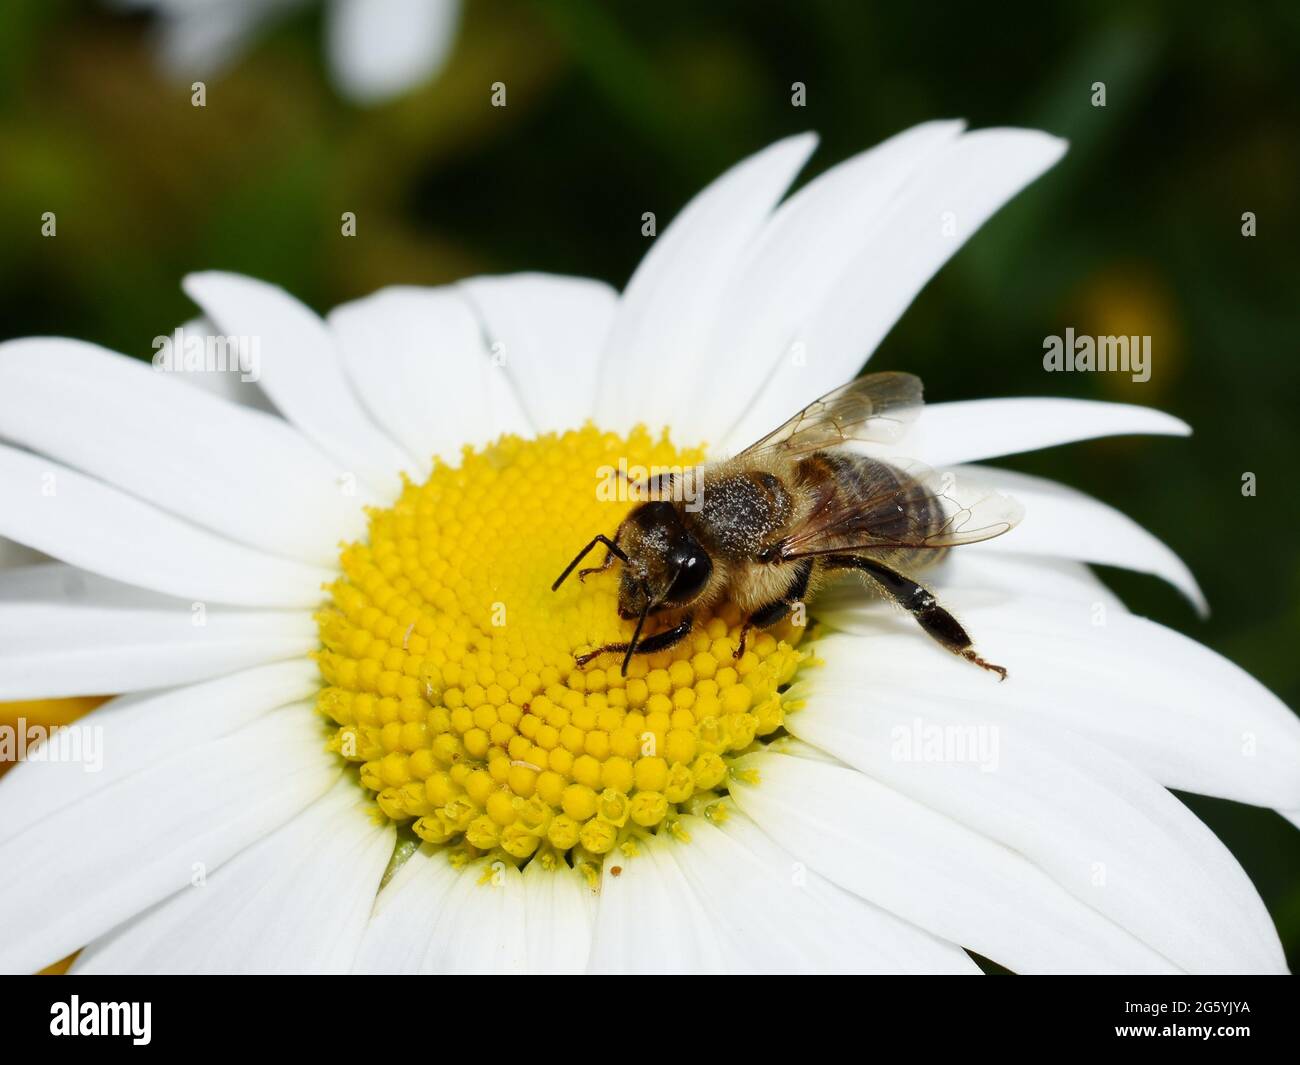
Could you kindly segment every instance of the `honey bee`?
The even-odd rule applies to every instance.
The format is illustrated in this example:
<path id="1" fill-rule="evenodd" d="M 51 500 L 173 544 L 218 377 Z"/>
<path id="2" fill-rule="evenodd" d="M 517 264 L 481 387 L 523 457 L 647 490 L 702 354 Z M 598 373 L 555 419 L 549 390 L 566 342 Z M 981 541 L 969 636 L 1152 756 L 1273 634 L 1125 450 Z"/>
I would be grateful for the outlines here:
<path id="1" fill-rule="evenodd" d="M 988 540 L 1010 530 L 1022 516 L 1018 504 L 1002 494 L 960 489 L 952 476 L 849 449 L 847 443 L 895 443 L 922 409 L 922 382 L 911 374 L 893 372 L 867 375 L 829 393 L 735 456 L 697 470 L 696 506 L 689 506 L 669 475 L 638 484 L 640 502 L 620 524 L 613 538 L 598 534 L 573 559 L 552 586 L 555 591 L 597 544 L 607 548 L 602 565 L 578 571 L 580 579 L 622 563 L 617 606 L 620 618 L 637 621 L 630 640 L 601 646 L 575 657 L 580 668 L 604 653 L 622 653 L 624 676 L 634 654 L 650 654 L 672 648 L 690 633 L 696 615 L 730 600 L 745 617 L 734 656 L 742 656 L 749 631 L 776 625 L 834 574 L 856 573 L 874 590 L 903 608 L 944 648 L 1005 679 L 1007 670 L 980 657 L 963 625 L 909 574 L 936 564 L 951 547 Z M 644 635 L 647 620 L 664 616 L 673 623 L 662 631 Z"/>

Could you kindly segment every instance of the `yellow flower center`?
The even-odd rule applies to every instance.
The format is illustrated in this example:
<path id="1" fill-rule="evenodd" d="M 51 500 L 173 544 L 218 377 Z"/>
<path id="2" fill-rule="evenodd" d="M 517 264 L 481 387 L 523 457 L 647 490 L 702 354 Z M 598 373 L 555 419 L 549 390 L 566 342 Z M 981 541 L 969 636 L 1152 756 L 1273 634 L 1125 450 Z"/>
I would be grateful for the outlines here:
<path id="1" fill-rule="evenodd" d="M 802 630 L 789 625 L 750 635 L 745 654 L 736 660 L 740 619 L 731 607 L 697 617 L 694 632 L 671 650 L 634 658 L 624 678 L 619 654 L 605 654 L 580 669 L 574 655 L 631 636 L 632 623 L 618 619 L 618 566 L 551 591 L 554 578 L 594 534 L 612 534 L 634 502 L 611 502 L 597 487 L 612 468 L 689 467 L 703 458 L 638 429 L 625 438 L 589 427 L 527 441 L 511 435 L 482 450 L 466 449 L 459 468 L 439 463 L 425 484 L 407 484 L 394 507 L 370 512 L 368 541 L 345 546 L 331 604 L 317 615 L 322 646 L 317 659 L 326 683 L 317 706 L 337 726 L 330 747 L 354 764 L 384 815 L 431 843 L 552 863 L 567 854 L 572 862 L 607 854 L 637 831 L 669 830 L 682 808 L 715 799 L 727 786 L 730 760 L 783 725 L 782 694 L 805 655 L 795 648 Z M 603 548 L 585 564 L 600 564 Z"/>

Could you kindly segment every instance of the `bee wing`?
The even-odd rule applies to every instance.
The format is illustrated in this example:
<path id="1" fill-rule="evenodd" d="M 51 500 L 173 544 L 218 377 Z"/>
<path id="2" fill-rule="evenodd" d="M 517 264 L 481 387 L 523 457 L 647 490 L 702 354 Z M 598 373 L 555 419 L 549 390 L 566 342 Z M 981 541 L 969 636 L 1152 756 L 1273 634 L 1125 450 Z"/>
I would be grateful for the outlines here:
<path id="1" fill-rule="evenodd" d="M 852 441 L 893 443 L 903 436 L 923 405 L 921 380 L 914 375 L 898 371 L 866 375 L 838 388 L 816 400 L 775 430 L 748 447 L 740 455 L 748 458 L 776 449 L 795 454 L 806 454 Z"/>
<path id="2" fill-rule="evenodd" d="M 1023 518 L 1023 508 L 1016 500 L 982 484 L 958 476 L 952 471 L 934 471 L 914 463 L 905 467 L 877 463 L 875 480 L 851 497 L 843 491 L 829 494 L 802 525 L 776 545 L 775 556 L 784 560 L 839 553 L 900 549 L 938 549 L 985 541 L 1009 531 Z"/>

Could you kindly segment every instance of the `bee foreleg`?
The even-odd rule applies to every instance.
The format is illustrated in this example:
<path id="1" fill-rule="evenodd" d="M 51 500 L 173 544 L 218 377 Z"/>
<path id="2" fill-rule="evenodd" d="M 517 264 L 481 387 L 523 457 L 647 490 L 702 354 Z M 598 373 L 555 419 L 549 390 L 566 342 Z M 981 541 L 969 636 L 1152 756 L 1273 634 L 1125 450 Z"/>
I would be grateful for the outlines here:
<path id="1" fill-rule="evenodd" d="M 596 569 L 605 568 L 612 564 L 612 559 L 616 558 L 627 563 L 627 557 L 615 541 L 602 534 L 598 534 L 582 549 L 568 565 L 552 585 L 552 591 L 557 590 L 574 569 L 597 544 L 602 544 L 606 547 L 608 552 L 603 566 Z M 580 574 L 580 578 L 592 570 L 587 570 Z"/>
<path id="2" fill-rule="evenodd" d="M 687 614 L 677 626 L 645 638 L 636 643 L 634 654 L 650 654 L 669 649 L 681 641 L 691 632 L 693 625 L 693 617 Z M 575 662 L 579 667 L 583 667 L 600 655 L 607 653 L 625 654 L 629 647 L 629 642 L 616 642 L 607 644 L 580 655 L 575 655 Z"/>
<path id="3" fill-rule="evenodd" d="M 604 559 L 600 566 L 589 567 L 578 570 L 577 575 L 580 582 L 584 582 L 589 575 L 602 572 L 610 568 L 619 556 L 612 551 L 607 551 Z"/>
<path id="4" fill-rule="evenodd" d="M 870 558 L 853 555 L 831 555 L 822 557 L 827 569 L 852 569 L 869 577 L 888 595 L 911 614 L 929 636 L 950 651 L 983 668 L 998 674 L 1001 680 L 1006 680 L 1007 670 L 1003 667 L 987 662 L 975 652 L 972 639 L 953 615 L 938 603 L 933 594 L 915 581 Z"/>
<path id="5" fill-rule="evenodd" d="M 804 596 L 807 592 L 813 570 L 813 563 L 810 558 L 796 564 L 796 572 L 793 582 L 782 598 L 759 608 L 749 615 L 742 626 L 737 648 L 732 656 L 736 659 L 743 657 L 748 633 L 754 628 L 764 629 L 776 624 L 788 615 L 791 610 Z"/>

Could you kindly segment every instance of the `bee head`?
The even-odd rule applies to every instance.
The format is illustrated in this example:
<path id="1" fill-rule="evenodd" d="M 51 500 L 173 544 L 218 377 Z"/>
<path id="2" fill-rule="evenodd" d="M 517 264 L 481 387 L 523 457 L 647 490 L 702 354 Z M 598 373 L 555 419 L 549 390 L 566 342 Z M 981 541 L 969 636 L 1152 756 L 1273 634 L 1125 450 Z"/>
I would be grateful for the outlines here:
<path id="1" fill-rule="evenodd" d="M 685 606 L 694 601 L 705 588 L 712 572 L 712 561 L 697 538 L 687 529 L 673 504 L 654 500 L 641 505 L 629 515 L 620 531 L 619 540 L 629 559 L 622 570 L 619 593 L 619 613 L 622 618 L 629 619 Z"/>

